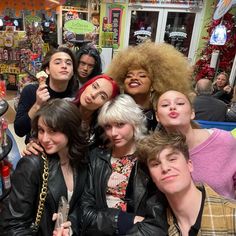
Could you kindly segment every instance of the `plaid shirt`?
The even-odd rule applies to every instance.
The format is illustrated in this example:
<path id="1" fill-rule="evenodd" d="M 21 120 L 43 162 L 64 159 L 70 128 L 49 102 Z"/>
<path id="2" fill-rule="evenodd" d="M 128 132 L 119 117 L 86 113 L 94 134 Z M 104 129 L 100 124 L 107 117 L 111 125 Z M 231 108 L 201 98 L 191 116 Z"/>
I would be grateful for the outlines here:
<path id="1" fill-rule="evenodd" d="M 199 190 L 204 187 L 206 194 L 203 211 L 200 230 L 196 236 L 210 236 L 214 235 L 219 236 L 236 236 L 236 201 L 227 199 L 219 195 L 215 192 L 207 185 L 198 186 Z M 169 225 L 168 234 L 169 236 L 173 236 L 182 235 L 178 228 L 178 226 L 174 224 L 174 219 L 172 214 L 170 210 L 168 210 L 168 221 Z"/>

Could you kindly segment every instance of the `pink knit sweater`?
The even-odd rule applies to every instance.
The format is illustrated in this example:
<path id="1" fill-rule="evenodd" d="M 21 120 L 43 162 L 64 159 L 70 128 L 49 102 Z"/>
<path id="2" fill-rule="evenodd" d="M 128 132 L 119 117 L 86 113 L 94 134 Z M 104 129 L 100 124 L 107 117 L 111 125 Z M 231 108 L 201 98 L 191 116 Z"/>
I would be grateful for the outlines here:
<path id="1" fill-rule="evenodd" d="M 229 198 L 235 198 L 236 174 L 236 138 L 233 137 L 230 132 L 222 130 L 217 129 L 213 129 L 213 132 L 209 138 L 205 141 L 196 147 L 190 150 L 190 157 L 193 163 L 194 170 L 192 174 L 193 179 L 196 183 L 198 182 L 207 183 L 211 187 L 219 194 Z"/>

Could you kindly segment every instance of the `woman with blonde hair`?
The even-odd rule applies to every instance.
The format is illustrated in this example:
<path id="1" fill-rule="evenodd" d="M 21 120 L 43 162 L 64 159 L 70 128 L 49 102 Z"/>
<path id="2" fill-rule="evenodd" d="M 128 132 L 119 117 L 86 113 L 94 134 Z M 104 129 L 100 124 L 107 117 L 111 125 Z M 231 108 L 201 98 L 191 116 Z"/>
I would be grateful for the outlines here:
<path id="1" fill-rule="evenodd" d="M 146 42 L 136 46 L 131 46 L 120 51 L 116 54 L 109 67 L 107 74 L 117 81 L 126 94 L 129 94 L 142 109 L 147 118 L 148 130 L 154 130 L 157 124 L 152 106 L 152 95 L 153 89 L 160 94 L 164 91 L 163 90 L 176 88 L 184 91 L 190 89 L 191 85 L 190 81 L 192 69 L 185 57 L 171 45 L 164 43 L 157 44 L 152 42 Z"/>
<path id="2" fill-rule="evenodd" d="M 221 100 L 227 104 L 229 104 L 230 103 L 233 96 L 233 88 L 230 86 L 229 81 L 229 77 L 227 73 L 226 72 L 222 72 L 217 75 L 216 80 L 213 84 L 213 96 Z"/>
<path id="3" fill-rule="evenodd" d="M 219 194 L 231 199 L 235 199 L 236 173 L 236 140 L 229 131 L 217 129 L 201 129 L 194 124 L 193 119 L 196 117 L 188 94 L 183 93 L 176 90 L 170 90 L 163 93 L 156 101 L 156 116 L 158 121 L 162 125 L 163 131 L 168 133 L 175 132 L 180 132 L 186 136 L 186 140 L 190 153 L 190 158 L 193 163 L 194 170 L 192 173 L 193 180 L 196 182 L 202 182 L 206 183 L 214 189 Z"/>
<path id="4" fill-rule="evenodd" d="M 98 124 L 103 127 L 106 137 L 110 143 L 109 148 L 96 148 L 89 153 L 89 174 L 83 195 L 81 201 L 81 209 L 79 210 L 80 220 L 81 235 L 97 236 L 102 235 L 153 235 L 155 234 L 160 236 L 165 235 L 165 224 L 162 217 L 153 220 L 147 218 L 146 200 L 147 192 L 148 180 L 139 167 L 138 169 L 137 157 L 135 153 L 136 149 L 136 141 L 146 133 L 145 121 L 145 117 L 142 111 L 132 98 L 128 95 L 122 94 L 104 104 L 98 116 Z M 156 214 L 162 216 L 162 208 L 155 202 L 158 210 Z M 138 178 L 140 175 L 146 179 L 142 183 Z"/>

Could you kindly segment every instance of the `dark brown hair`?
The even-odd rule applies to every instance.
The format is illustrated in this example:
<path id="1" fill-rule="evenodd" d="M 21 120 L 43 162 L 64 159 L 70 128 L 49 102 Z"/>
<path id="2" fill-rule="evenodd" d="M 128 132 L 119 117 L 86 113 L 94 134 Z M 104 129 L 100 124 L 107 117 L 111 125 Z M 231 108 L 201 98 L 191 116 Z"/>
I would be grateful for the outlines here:
<path id="1" fill-rule="evenodd" d="M 40 117 L 42 117 L 46 125 L 52 129 L 52 130 L 61 132 L 61 133 L 65 134 L 68 139 L 68 146 L 69 158 L 72 163 L 79 162 L 84 159 L 85 151 L 86 150 L 85 136 L 79 127 L 80 127 L 81 121 L 79 110 L 76 105 L 71 102 L 64 99 L 52 99 L 43 105 L 36 113 L 32 121 L 32 136 L 37 138 L 38 134 L 38 121 Z"/>

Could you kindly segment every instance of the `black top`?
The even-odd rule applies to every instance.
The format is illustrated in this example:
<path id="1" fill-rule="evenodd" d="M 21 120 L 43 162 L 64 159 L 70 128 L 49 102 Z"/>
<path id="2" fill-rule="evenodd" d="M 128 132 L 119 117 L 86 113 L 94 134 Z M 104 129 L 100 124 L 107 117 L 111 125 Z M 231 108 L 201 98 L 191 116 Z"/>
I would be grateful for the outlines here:
<path id="1" fill-rule="evenodd" d="M 11 179 L 12 181 L 12 188 L 9 197 L 4 199 L 3 206 L 3 210 L 0 217 L 2 230 L 0 234 L 4 236 L 27 235 L 33 235 L 31 228 L 30 230 L 31 223 L 35 220 L 38 204 L 39 195 L 41 191 L 43 167 L 43 160 L 41 157 L 32 155 L 20 159 L 14 172 Z M 53 213 L 57 212 L 60 196 L 65 196 L 67 200 L 68 200 L 66 183 L 59 163 L 59 158 L 57 154 L 52 155 L 48 155 L 49 175 L 47 186 L 48 188 L 41 220 L 38 233 L 34 235 L 43 236 L 51 236 L 53 231 L 55 222 L 52 221 L 52 217 Z M 78 235 L 77 228 L 77 206 L 83 191 L 87 176 L 87 165 L 82 164 L 79 166 L 74 168 L 73 174 L 74 184 L 74 189 L 69 205 L 70 205 L 68 217 L 72 224 L 72 229 L 75 235 Z"/>
<path id="2" fill-rule="evenodd" d="M 204 206 L 205 198 L 205 190 L 204 188 L 200 189 L 199 187 L 199 189 L 202 193 L 202 197 L 200 209 L 195 223 L 196 224 L 192 225 L 189 231 L 189 236 L 197 236 L 199 229 L 200 231 L 201 225 L 202 215 Z M 174 222 L 177 226 L 178 229 L 180 229 L 178 225 L 178 223 L 176 218 L 173 214 L 174 218 Z"/>
<path id="3" fill-rule="evenodd" d="M 194 100 L 193 105 L 195 112 L 195 119 L 198 120 L 215 121 L 219 121 L 224 122 L 226 118 L 227 106 L 224 102 L 218 99 L 211 96 L 203 95 L 198 95 L 200 96 L 196 96 Z"/>
<path id="4" fill-rule="evenodd" d="M 147 127 L 148 131 L 153 131 L 156 129 L 157 123 L 156 117 L 155 115 L 155 111 L 153 109 L 149 109 L 147 110 L 143 110 L 144 115 L 146 116 L 147 122 Z"/>
<path id="5" fill-rule="evenodd" d="M 233 96 L 233 90 L 232 88 L 230 93 L 228 93 L 222 89 L 218 89 L 216 85 L 213 85 L 213 97 L 214 97 L 221 100 L 225 103 L 228 104 L 230 103 Z"/>
<path id="6" fill-rule="evenodd" d="M 36 100 L 36 91 L 38 88 L 38 84 L 28 84 L 23 90 L 20 97 L 19 104 L 18 104 L 16 116 L 14 122 L 14 128 L 15 132 L 18 136 L 22 137 L 26 135 L 25 143 L 29 142 L 31 127 L 31 120 L 28 114 L 29 111 L 34 104 Z M 63 92 L 56 92 L 53 90 L 48 86 L 48 90 L 50 95 L 50 99 L 59 98 L 73 97 L 75 95 L 73 94 L 67 90 Z"/>

